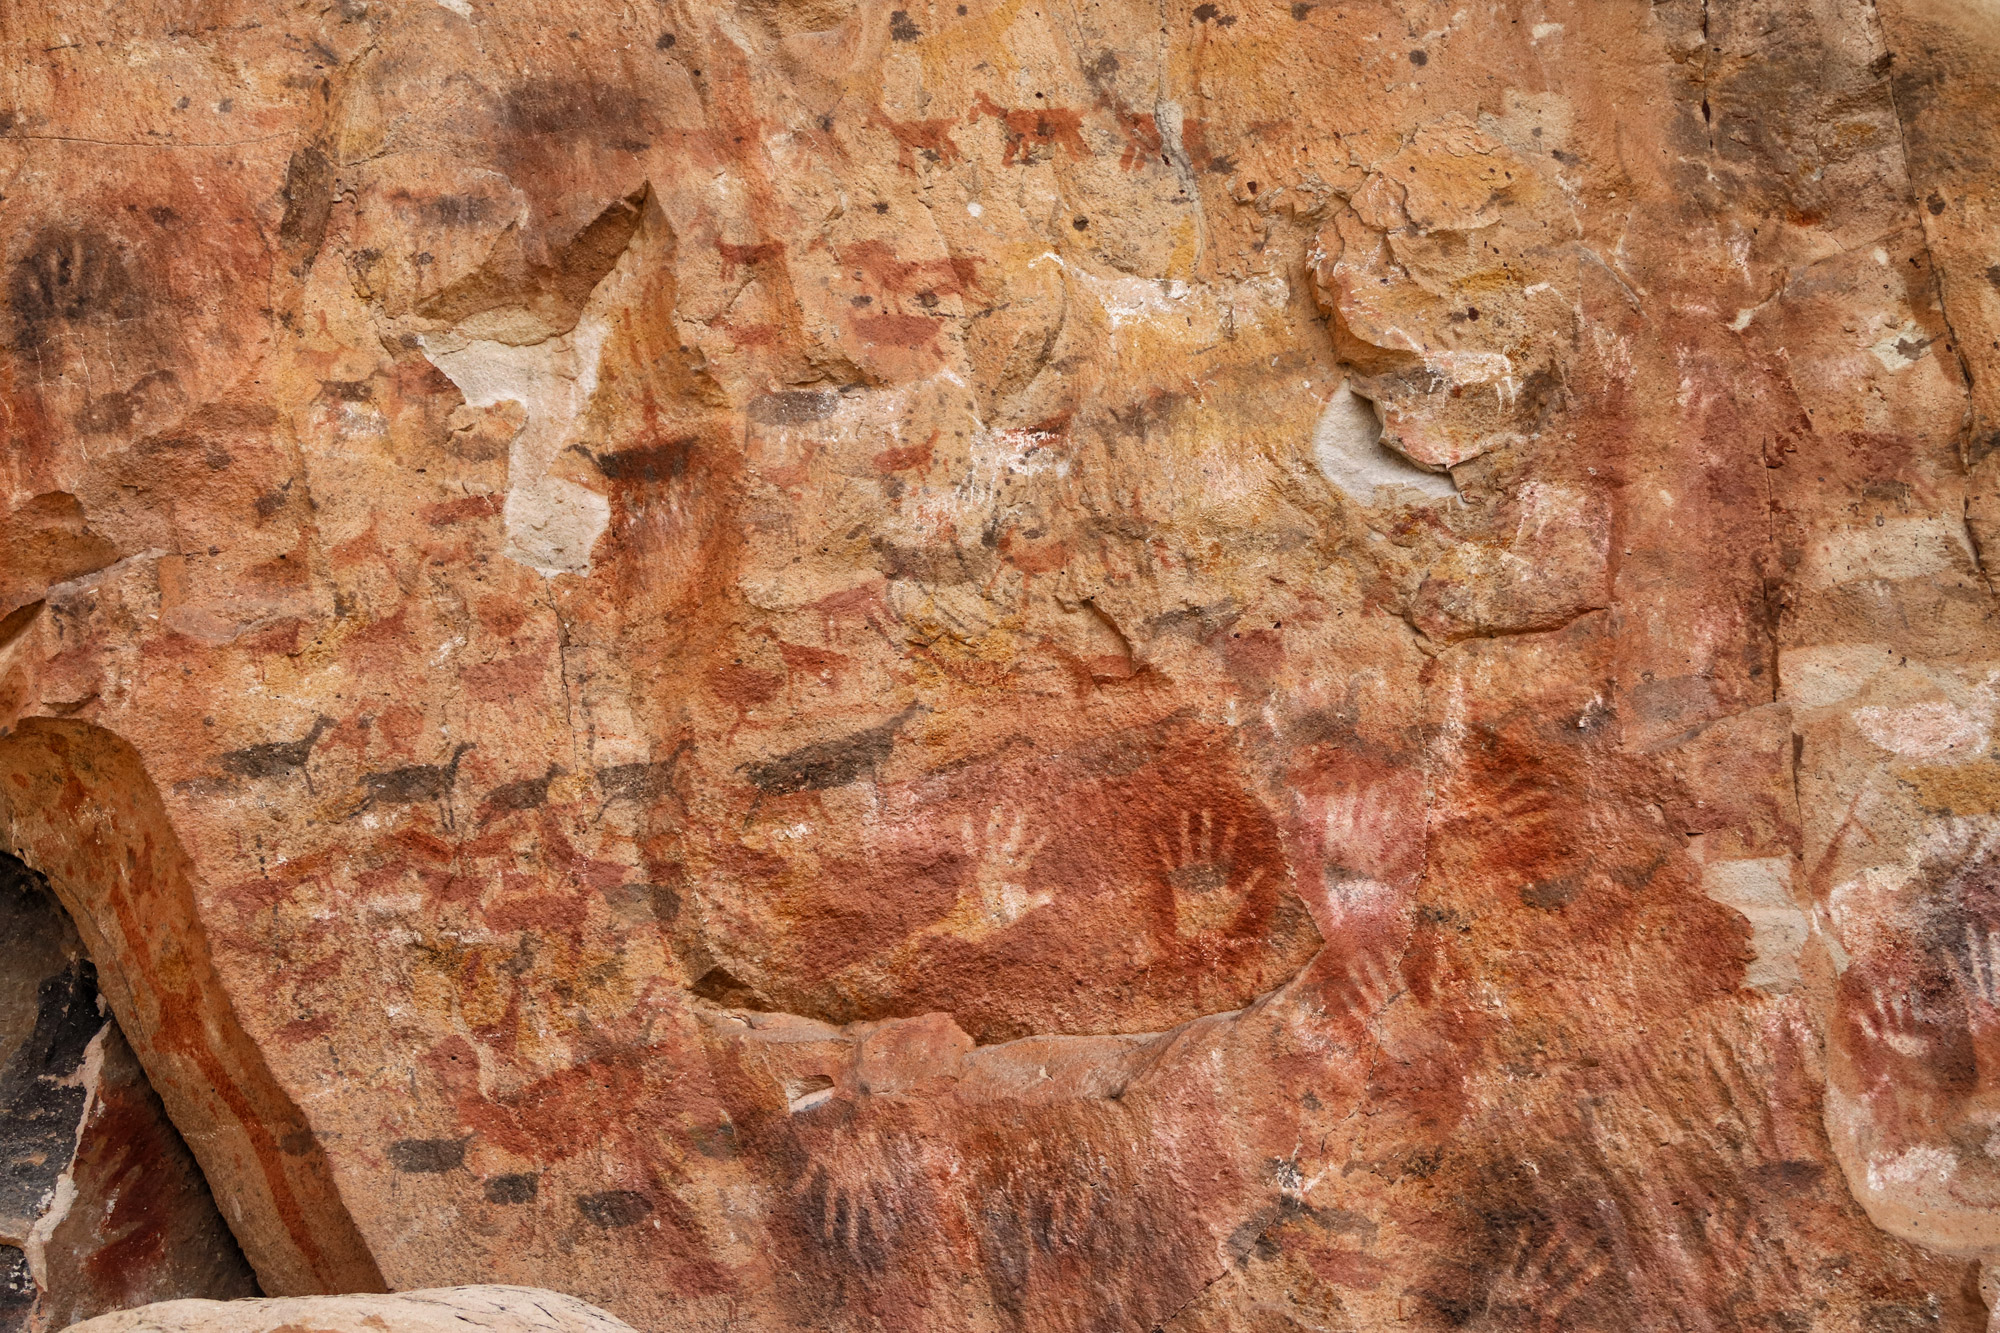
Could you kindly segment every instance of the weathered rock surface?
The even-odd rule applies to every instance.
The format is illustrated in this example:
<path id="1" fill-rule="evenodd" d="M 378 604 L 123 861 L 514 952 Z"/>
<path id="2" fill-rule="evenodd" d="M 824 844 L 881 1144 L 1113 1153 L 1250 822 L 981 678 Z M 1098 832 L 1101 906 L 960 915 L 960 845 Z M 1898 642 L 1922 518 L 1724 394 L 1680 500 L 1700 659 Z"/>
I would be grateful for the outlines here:
<path id="1" fill-rule="evenodd" d="M 0 10 L 5 352 L 0 354 L 0 834 L 70 905 L 122 1027 L 272 1294 L 520 1281 L 574 1293 L 645 1329 L 1981 1328 L 2000 1255 L 2000 658 L 1990 554 L 2000 547 L 2000 172 L 1991 155 L 2000 23 L 1985 0 L 1727 0 L 1035 5 L 997 1 L 134 4 Z"/>
<path id="2" fill-rule="evenodd" d="M 474 1285 L 381 1295 L 368 1294 L 223 1301 L 193 1299 L 169 1301 L 104 1315 L 70 1326 L 84 1333 L 475 1333 L 631 1333 L 629 1326 L 587 1303 L 550 1291 L 516 1286 Z"/>
<path id="3" fill-rule="evenodd" d="M 195 1163 L 148 1084 L 115 1022 L 103 1013 L 93 967 L 62 910 L 13 857 L 0 858 L 0 1173 L 0 1329 L 41 1331 L 128 1306 L 183 1296 L 233 1297 L 254 1294 L 257 1286 Z"/>

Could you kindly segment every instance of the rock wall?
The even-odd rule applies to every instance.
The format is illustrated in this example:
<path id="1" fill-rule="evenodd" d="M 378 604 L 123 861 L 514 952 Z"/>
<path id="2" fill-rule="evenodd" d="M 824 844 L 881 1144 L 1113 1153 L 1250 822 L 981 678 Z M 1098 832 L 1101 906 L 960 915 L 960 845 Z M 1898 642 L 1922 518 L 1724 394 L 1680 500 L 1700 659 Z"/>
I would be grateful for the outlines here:
<path id="1" fill-rule="evenodd" d="M 1989 554 L 2000 547 L 2000 179 L 1991 157 L 2000 21 L 1988 0 L 1572 0 L 880 5 L 842 0 L 134 4 L 0 10 L 0 180 L 6 350 L 0 353 L 0 834 L 74 913 L 121 1025 L 272 1295 L 520 1282 L 575 1293 L 642 1329 L 1977 1328 L 2000 1293 L 2000 982 L 2000 657 Z"/>
<path id="2" fill-rule="evenodd" d="M 91 965 L 76 931 L 48 893 L 12 857 L 0 858 L 0 1173 L 0 1330 L 36 1333 L 146 1302 L 189 1297 L 232 1298 L 256 1294 L 257 1284 L 195 1164 L 113 1020 L 105 1015 Z"/>

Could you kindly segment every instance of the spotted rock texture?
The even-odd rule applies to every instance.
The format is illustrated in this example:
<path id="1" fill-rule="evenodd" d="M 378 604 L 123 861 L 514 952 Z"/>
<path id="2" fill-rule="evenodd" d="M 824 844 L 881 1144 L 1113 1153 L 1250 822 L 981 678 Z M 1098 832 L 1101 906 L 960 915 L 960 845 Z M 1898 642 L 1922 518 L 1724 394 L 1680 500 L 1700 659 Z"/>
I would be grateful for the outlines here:
<path id="1" fill-rule="evenodd" d="M 230 1298 L 256 1294 L 256 1283 L 195 1162 L 163 1110 L 114 1020 L 103 1012 L 94 969 L 62 908 L 16 859 L 0 856 L 0 1331 L 41 1333 L 131 1305 L 182 1297 Z"/>
<path id="2" fill-rule="evenodd" d="M 1988 0 L 926 1 L 139 0 L 1 10 L 0 834 L 71 906 L 114 1012 L 273 1296 L 507 1281 L 567 1291 L 648 1330 L 1981 1329 L 2000 1284 L 2000 633 L 1989 561 L 2000 545 L 2000 20 Z"/>

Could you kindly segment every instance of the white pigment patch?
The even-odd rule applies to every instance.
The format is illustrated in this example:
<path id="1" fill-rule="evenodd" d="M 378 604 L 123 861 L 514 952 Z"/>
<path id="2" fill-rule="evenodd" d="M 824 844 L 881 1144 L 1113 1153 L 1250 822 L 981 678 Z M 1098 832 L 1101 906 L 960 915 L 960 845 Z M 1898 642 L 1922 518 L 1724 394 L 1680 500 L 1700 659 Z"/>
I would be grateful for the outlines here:
<path id="1" fill-rule="evenodd" d="M 1948 1184 L 1955 1173 L 1956 1163 L 1950 1154 L 1938 1148 L 1918 1147 L 1893 1157 L 1871 1158 L 1868 1167 L 1868 1185 L 1871 1190 L 1879 1192 L 1893 1186 L 1923 1183 L 1942 1185 Z"/>
<path id="2" fill-rule="evenodd" d="M 1070 271 L 1098 303 L 1114 330 L 1128 324 L 1160 319 L 1174 313 L 1192 295 L 1188 284 L 1178 279 L 1149 279 L 1127 276 L 1104 278 L 1078 268 Z"/>
<path id="3" fill-rule="evenodd" d="M 1972 760 L 1982 756 L 1990 739 L 1987 721 L 1944 701 L 1932 701 L 1900 707 L 1865 707 L 1854 710 L 1852 715 L 1858 728 L 1874 745 L 1904 757 L 1928 760 Z"/>

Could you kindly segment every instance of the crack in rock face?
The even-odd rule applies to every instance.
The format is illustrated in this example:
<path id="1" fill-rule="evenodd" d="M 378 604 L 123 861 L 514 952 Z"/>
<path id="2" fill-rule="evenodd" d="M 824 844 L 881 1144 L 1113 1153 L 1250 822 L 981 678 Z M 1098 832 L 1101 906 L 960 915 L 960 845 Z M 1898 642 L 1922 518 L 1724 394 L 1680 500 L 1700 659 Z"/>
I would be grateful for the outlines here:
<path id="1" fill-rule="evenodd" d="M 650 7 L 340 3 L 271 15 L 133 0 L 111 12 L 9 13 L 0 148 L 0 844 L 65 904 L 97 979 L 49 967 L 55 1077 L 5 1085 L 35 1132 L 6 1142 L 0 1328 L 49 1326 L 64 1254 L 98 1276 L 210 1273 L 201 1243 L 137 1226 L 140 1068 L 269 1298 L 399 1291 L 297 1320 L 546 1328 L 587 1316 L 540 1295 L 409 1296 L 475 1280 L 552 1287 L 638 1329 L 924 1333 L 1987 1328 L 2000 1262 L 2000 1066 L 1991 1058 L 2000 679 L 1991 560 L 2000 543 L 2000 199 L 1987 146 L 2000 85 L 2000 32 L 1956 0 L 1665 0 L 1649 5 L 1096 5 L 1084 15 L 976 0 L 903 8 L 802 0 Z M 284 1309 L 143 1315 L 286 1328 Z"/>

